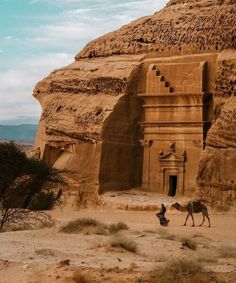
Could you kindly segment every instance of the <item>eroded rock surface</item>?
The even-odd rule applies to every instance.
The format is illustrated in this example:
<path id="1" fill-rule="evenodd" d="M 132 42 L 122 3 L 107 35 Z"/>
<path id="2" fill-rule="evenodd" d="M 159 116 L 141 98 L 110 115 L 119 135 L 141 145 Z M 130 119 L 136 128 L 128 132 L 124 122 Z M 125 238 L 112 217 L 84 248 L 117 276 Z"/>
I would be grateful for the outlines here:
<path id="1" fill-rule="evenodd" d="M 69 181 L 70 185 L 74 182 L 74 187 L 78 192 L 79 196 L 85 191 L 89 193 L 89 197 L 94 199 L 100 186 L 104 187 L 126 187 L 135 186 L 139 181 L 137 171 L 141 165 L 134 166 L 140 157 L 140 146 L 137 139 L 138 125 L 136 121 L 140 120 L 141 110 L 140 102 L 135 95 L 135 75 L 139 67 L 140 56 L 133 57 L 98 59 L 77 61 L 66 67 L 55 71 L 37 85 L 34 91 L 34 95 L 40 102 L 43 109 L 36 140 L 36 147 L 40 148 L 42 158 L 49 164 L 58 168 L 70 170 L 69 176 L 75 181 Z M 101 167 L 101 160 L 104 160 Z"/>
<path id="2" fill-rule="evenodd" d="M 89 43 L 76 57 L 77 59 L 87 57 L 109 56 L 115 54 L 137 54 L 142 53 L 157 52 L 161 55 L 172 54 L 179 51 L 179 54 L 186 53 L 206 52 L 208 50 L 222 50 L 228 48 L 236 48 L 236 20 L 235 16 L 236 10 L 236 0 L 229 1 L 209 0 L 187 0 L 185 1 L 171 1 L 165 8 L 151 16 L 144 17 L 130 24 L 123 27 L 116 31 L 103 36 Z"/>
<path id="3" fill-rule="evenodd" d="M 236 179 L 236 97 L 233 97 L 227 101 L 221 111 L 221 112 L 209 131 L 207 136 L 206 147 L 204 151 L 200 162 L 198 178 L 198 184 L 199 186 L 197 192 L 200 196 L 214 203 L 222 203 L 231 204 L 235 201 Z"/>
<path id="4" fill-rule="evenodd" d="M 214 121 L 209 132 L 204 129 L 204 138 L 189 140 L 187 163 L 195 154 L 191 147 L 198 152 L 204 149 L 202 140 L 207 136 L 206 147 L 201 160 L 198 178 L 201 193 L 208 192 L 209 184 L 213 184 L 219 191 L 230 188 L 230 199 L 235 198 L 235 145 L 236 131 L 235 127 L 236 57 L 236 0 L 194 0 L 190 1 L 174 0 L 169 2 L 165 8 L 151 16 L 141 18 L 118 30 L 103 36 L 91 42 L 77 55 L 74 63 L 53 72 L 46 78 L 37 84 L 34 90 L 34 95 L 39 101 L 42 107 L 42 114 L 36 139 L 35 146 L 43 159 L 49 164 L 60 169 L 68 169 L 68 186 L 76 192 L 78 202 L 91 200 L 96 201 L 99 192 L 117 189 L 126 189 L 142 185 L 143 149 L 139 141 L 143 139 L 141 124 L 146 119 L 143 109 L 144 100 L 137 94 L 144 93 L 149 87 L 146 79 L 151 63 L 157 67 L 156 73 L 159 81 L 158 90 L 168 96 L 174 95 L 182 97 L 190 92 L 192 99 L 188 109 L 200 109 L 197 116 L 201 121 L 195 121 L 194 114 L 190 115 L 192 123 L 201 126 Z M 175 66 L 175 70 L 181 70 L 180 66 L 205 66 L 197 83 L 188 81 L 191 76 L 191 70 L 173 74 L 170 66 Z M 195 88 L 203 97 L 211 97 L 212 100 L 200 102 L 194 99 Z M 170 142 L 181 140 L 181 135 L 176 132 L 176 136 L 170 136 Z M 184 106 L 178 105 L 174 111 L 177 119 L 181 114 L 180 107 Z M 159 152 L 153 152 L 151 158 L 157 160 Z M 199 160 L 195 159 L 194 171 L 198 166 Z M 151 145 L 150 141 L 142 141 L 143 145 Z M 167 140 L 163 146 L 164 150 L 168 149 Z M 177 147 L 178 154 L 185 150 Z M 156 89 L 155 85 L 149 88 Z M 150 176 L 157 180 L 156 176 Z"/>

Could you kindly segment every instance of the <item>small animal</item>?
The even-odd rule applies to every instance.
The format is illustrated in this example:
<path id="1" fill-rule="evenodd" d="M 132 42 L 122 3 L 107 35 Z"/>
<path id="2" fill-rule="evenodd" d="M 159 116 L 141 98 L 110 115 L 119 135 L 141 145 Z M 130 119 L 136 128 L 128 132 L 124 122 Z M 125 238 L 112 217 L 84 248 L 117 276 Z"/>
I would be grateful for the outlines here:
<path id="1" fill-rule="evenodd" d="M 190 215 L 194 224 L 191 226 L 195 226 L 194 220 L 193 213 L 199 213 L 201 212 L 203 216 L 203 220 L 201 224 L 198 226 L 202 226 L 205 221 L 205 216 L 208 220 L 209 228 L 210 226 L 210 220 L 207 207 L 199 201 L 191 201 L 193 202 L 189 202 L 186 206 L 182 206 L 178 203 L 172 204 L 172 208 L 173 207 L 180 211 L 185 212 L 185 211 L 189 213 L 188 214 L 185 220 L 184 226 L 185 226 L 189 217 Z"/>
<path id="2" fill-rule="evenodd" d="M 160 224 L 162 226 L 168 226 L 169 220 L 165 217 L 166 209 L 164 205 L 165 204 L 161 204 L 161 208 L 159 212 L 157 213 L 156 214 L 157 218 L 159 218 Z"/>

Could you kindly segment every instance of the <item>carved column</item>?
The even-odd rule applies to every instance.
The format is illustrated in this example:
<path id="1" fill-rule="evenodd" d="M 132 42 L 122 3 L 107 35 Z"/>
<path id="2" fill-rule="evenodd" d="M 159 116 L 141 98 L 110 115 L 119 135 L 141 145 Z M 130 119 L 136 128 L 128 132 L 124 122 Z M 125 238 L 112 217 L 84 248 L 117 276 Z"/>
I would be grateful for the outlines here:
<path id="1" fill-rule="evenodd" d="M 143 168 L 142 183 L 142 187 L 148 189 L 149 189 L 150 185 L 150 149 L 153 142 L 152 140 L 140 140 L 141 145 L 142 145 L 144 150 L 143 155 Z"/>

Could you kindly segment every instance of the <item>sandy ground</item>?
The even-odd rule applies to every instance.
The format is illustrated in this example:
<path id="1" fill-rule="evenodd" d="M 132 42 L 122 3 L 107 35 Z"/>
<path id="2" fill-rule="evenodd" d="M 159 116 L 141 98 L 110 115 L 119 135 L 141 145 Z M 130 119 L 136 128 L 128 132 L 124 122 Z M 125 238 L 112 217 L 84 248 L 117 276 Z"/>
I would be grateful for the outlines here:
<path id="1" fill-rule="evenodd" d="M 115 208 L 103 207 L 90 209 L 82 209 L 78 211 L 60 210 L 52 211 L 52 216 L 57 221 L 54 227 L 35 230 L 8 232 L 0 233 L 0 283 L 15 283 L 19 282 L 24 283 L 75 282 L 72 278 L 73 271 L 78 268 L 90 275 L 90 282 L 135 282 L 155 267 L 162 265 L 170 259 L 183 257 L 196 259 L 202 262 L 207 270 L 216 272 L 226 282 L 236 282 L 236 265 L 235 258 L 222 257 L 217 249 L 223 245 L 227 245 L 236 248 L 236 217 L 235 213 L 224 214 L 211 212 L 212 227 L 191 227 L 191 219 L 186 226 L 182 226 L 186 215 L 176 211 L 169 210 L 167 216 L 170 220 L 169 227 L 161 228 L 153 211 L 140 211 L 120 210 Z M 124 222 L 129 226 L 129 230 L 118 232 L 121 234 L 131 238 L 137 242 L 137 254 L 120 249 L 106 247 L 112 236 L 104 235 L 67 234 L 59 232 L 59 227 L 71 220 L 82 217 L 89 217 L 94 218 L 106 224 L 115 223 L 120 221 Z M 198 244 L 196 251 L 182 247 L 181 237 L 193 238 Z M 60 265 L 59 261 L 70 259 L 70 265 Z M 201 223 L 201 215 L 195 215 L 196 224 Z M 174 235 L 171 240 L 167 239 L 169 235 Z"/>

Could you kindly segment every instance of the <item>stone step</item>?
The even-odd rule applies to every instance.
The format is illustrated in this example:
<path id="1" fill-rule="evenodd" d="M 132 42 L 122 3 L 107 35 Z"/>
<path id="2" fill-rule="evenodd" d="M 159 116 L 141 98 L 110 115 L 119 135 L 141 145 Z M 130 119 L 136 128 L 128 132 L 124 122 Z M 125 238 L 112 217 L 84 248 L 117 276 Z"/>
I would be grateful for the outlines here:
<path id="1" fill-rule="evenodd" d="M 169 87 L 169 82 L 167 81 L 164 82 L 165 86 L 165 87 Z"/>
<path id="2" fill-rule="evenodd" d="M 164 76 L 160 75 L 159 76 L 155 76 L 159 79 L 160 82 L 165 81 Z"/>
<path id="3" fill-rule="evenodd" d="M 147 92 L 155 92 L 163 94 L 169 94 L 173 92 L 173 87 L 170 87 L 170 83 L 169 82 L 165 80 L 165 78 L 161 73 L 159 69 L 156 69 L 156 67 L 154 64 L 151 69 L 155 77 L 156 83 L 154 80 L 147 88 Z"/>

